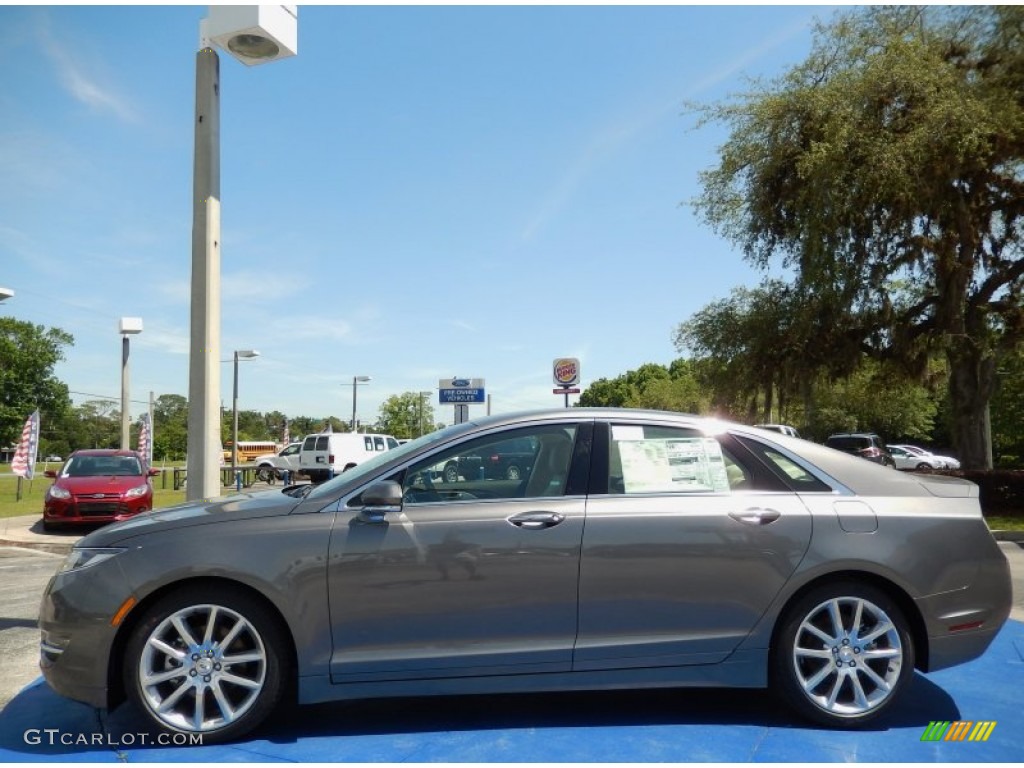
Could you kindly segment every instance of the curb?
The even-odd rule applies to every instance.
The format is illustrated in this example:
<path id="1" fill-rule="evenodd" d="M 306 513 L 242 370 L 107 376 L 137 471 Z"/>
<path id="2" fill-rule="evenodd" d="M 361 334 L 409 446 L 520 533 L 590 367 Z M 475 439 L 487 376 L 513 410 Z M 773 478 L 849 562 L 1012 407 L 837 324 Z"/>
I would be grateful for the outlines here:
<path id="1" fill-rule="evenodd" d="M 71 552 L 76 542 L 30 542 L 0 538 L 0 547 L 8 547 L 33 550 L 45 552 L 53 554 L 65 555 Z"/>
<path id="2" fill-rule="evenodd" d="M 998 541 L 1017 542 L 1024 542 L 1024 531 L 1016 530 L 993 530 L 992 533 L 993 537 Z"/>

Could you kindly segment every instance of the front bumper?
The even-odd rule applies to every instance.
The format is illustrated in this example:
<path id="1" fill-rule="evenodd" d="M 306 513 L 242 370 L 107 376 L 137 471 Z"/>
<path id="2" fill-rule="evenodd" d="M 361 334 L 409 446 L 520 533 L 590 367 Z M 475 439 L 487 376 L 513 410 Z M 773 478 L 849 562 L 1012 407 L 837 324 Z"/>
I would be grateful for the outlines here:
<path id="1" fill-rule="evenodd" d="M 42 598 L 39 621 L 41 633 L 40 668 L 46 682 L 59 694 L 101 709 L 109 705 L 109 672 L 111 663 L 120 663 L 118 659 L 111 659 L 111 652 L 118 630 L 110 621 L 131 593 L 115 556 L 107 561 L 76 570 L 58 573 L 52 578 Z"/>

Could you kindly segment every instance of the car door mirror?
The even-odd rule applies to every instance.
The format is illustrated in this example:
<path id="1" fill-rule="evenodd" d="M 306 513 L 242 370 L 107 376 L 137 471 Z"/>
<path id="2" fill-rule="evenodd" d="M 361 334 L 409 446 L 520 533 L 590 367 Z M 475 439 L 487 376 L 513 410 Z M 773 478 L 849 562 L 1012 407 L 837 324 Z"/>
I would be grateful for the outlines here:
<path id="1" fill-rule="evenodd" d="M 402 508 L 402 488 L 397 482 L 389 480 L 373 483 L 362 493 L 362 507 L 359 515 L 365 520 L 373 522 L 382 522 L 388 513 L 399 513 Z"/>

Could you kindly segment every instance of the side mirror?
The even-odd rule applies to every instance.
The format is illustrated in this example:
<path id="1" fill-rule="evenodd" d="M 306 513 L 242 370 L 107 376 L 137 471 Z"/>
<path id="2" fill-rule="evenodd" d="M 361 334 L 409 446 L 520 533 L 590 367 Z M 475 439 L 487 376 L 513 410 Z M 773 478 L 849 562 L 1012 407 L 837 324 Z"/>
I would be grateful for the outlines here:
<path id="1" fill-rule="evenodd" d="M 45 470 L 43 474 L 44 474 L 45 477 L 50 478 L 56 478 L 58 473 L 54 470 Z"/>
<path id="2" fill-rule="evenodd" d="M 402 508 L 402 488 L 396 481 L 380 481 L 369 486 L 362 494 L 362 507 L 360 511 L 361 518 L 369 522 L 383 522 L 387 513 L 399 513 Z"/>

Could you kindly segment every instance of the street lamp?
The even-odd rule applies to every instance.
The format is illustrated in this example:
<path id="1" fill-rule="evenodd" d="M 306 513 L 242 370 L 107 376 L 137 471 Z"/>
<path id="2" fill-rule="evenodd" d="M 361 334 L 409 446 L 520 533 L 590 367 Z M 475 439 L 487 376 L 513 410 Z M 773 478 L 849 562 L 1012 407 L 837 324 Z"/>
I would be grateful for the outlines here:
<path id="1" fill-rule="evenodd" d="M 357 385 L 361 383 L 366 383 L 372 380 L 370 376 L 353 376 L 352 385 L 352 417 L 350 430 L 354 433 L 356 430 L 356 421 Z"/>
<path id="2" fill-rule="evenodd" d="M 137 317 L 122 317 L 119 322 L 119 332 L 122 336 L 121 392 L 121 435 L 120 446 L 122 450 L 128 450 L 130 446 L 129 427 L 130 422 L 129 403 L 129 353 L 130 349 L 129 336 L 141 333 L 143 329 L 142 319 Z"/>
<path id="3" fill-rule="evenodd" d="M 234 477 L 237 470 L 238 458 L 238 450 L 237 448 L 238 440 L 238 365 L 240 359 L 252 359 L 259 356 L 260 353 L 256 350 L 235 350 L 233 357 L 233 415 L 232 438 L 232 477 Z"/>
<path id="4" fill-rule="evenodd" d="M 297 52 L 297 23 L 296 6 L 209 6 L 209 17 L 200 21 L 200 42 L 196 60 L 196 89 L 190 330 L 188 441 L 186 498 L 190 501 L 218 497 L 221 491 L 218 467 L 221 453 L 219 408 L 220 388 L 220 242 L 221 238 L 220 179 L 220 107 L 219 58 L 213 46 L 219 46 L 244 64 L 253 65 L 291 56 Z"/>

